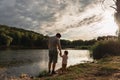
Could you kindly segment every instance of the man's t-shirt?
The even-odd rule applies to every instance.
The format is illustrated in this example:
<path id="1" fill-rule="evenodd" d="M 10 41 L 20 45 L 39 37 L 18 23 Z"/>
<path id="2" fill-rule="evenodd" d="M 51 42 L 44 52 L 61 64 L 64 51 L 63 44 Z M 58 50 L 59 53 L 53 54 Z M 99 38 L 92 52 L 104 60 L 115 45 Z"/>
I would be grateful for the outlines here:
<path id="1" fill-rule="evenodd" d="M 60 39 L 59 39 L 55 36 L 51 37 L 49 39 L 49 47 L 48 45 L 49 49 L 50 50 L 57 50 L 58 45 L 61 46 L 60 43 Z"/>

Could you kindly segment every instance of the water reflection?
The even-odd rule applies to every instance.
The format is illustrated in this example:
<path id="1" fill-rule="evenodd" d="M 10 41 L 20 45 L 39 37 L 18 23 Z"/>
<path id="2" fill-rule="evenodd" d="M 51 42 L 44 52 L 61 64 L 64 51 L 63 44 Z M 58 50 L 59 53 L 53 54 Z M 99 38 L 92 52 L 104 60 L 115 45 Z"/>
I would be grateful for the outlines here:
<path id="1" fill-rule="evenodd" d="M 30 75 L 35 76 L 39 74 L 39 72 L 44 71 L 42 70 L 47 70 L 48 58 L 48 50 L 10 50 L 6 51 L 0 51 L 0 66 L 2 66 L 6 67 L 6 70 L 2 72 L 0 72 L 0 76 L 2 74 L 8 75 L 6 76 L 12 76 L 10 75 L 14 76 L 12 75 L 18 76 L 23 73 L 26 73 Z M 83 61 L 92 61 L 91 57 L 90 59 L 90 54 L 88 50 L 67 50 L 69 51 L 68 58 L 68 66 L 80 63 Z M 57 64 L 57 68 L 56 69 L 60 68 L 61 66 L 61 60 L 60 56 Z M 62 53 L 64 51 L 63 49 Z"/>
<path id="2" fill-rule="evenodd" d="M 69 51 L 68 58 L 68 65 L 67 66 L 75 65 L 76 64 L 83 63 L 85 61 L 92 61 L 94 60 L 90 57 L 90 53 L 89 50 L 67 50 Z M 60 57 L 59 60 L 59 61 L 57 65 L 58 65 L 57 68 L 57 69 L 61 67 L 61 61 L 62 61 Z"/>

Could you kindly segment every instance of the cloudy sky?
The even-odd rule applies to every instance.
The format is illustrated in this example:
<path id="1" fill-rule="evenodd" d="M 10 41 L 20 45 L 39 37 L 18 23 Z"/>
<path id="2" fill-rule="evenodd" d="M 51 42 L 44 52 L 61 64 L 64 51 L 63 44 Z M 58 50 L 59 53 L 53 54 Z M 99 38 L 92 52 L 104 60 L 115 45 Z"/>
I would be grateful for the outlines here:
<path id="1" fill-rule="evenodd" d="M 102 1 L 101 3 L 101 0 L 0 0 L 0 24 L 3 24 L 16 27 L 34 31 L 45 35 L 50 35 L 48 36 L 54 35 L 58 32 L 60 32 L 62 34 L 62 38 L 65 39 L 73 40 L 80 39 L 87 40 L 95 38 L 99 36 L 108 35 L 116 35 L 116 32 L 118 28 L 114 20 L 114 9 L 110 8 L 110 6 L 114 6 L 113 0 L 106 0 L 103 5 Z"/>

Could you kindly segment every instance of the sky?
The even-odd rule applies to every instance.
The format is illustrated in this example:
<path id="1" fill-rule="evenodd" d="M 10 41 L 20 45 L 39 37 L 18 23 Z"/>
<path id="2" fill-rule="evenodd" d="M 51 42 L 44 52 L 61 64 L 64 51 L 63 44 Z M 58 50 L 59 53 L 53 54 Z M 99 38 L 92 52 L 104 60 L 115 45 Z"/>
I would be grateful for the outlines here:
<path id="1" fill-rule="evenodd" d="M 114 6 L 114 4 L 113 0 L 105 0 L 104 3 L 100 0 L 0 0 L 0 24 L 2 24 L 11 26 L 21 28 L 28 30 L 31 30 L 40 33 L 44 35 L 52 36 L 59 32 L 62 36 L 62 39 L 72 40 L 76 40 L 80 39 L 84 40 L 88 40 L 97 38 L 99 36 L 116 35 L 116 33 L 118 29 L 116 22 L 115 24 L 114 16 L 115 10 L 109 6 Z"/>

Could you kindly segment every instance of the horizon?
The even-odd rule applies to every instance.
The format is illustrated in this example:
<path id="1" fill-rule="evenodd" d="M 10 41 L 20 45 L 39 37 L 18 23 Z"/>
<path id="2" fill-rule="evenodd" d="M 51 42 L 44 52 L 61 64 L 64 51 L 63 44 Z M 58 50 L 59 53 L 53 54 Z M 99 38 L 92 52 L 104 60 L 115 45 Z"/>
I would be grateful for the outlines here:
<path id="1" fill-rule="evenodd" d="M 106 36 L 108 35 L 117 36 L 118 26 L 115 21 L 114 16 L 115 10 L 110 7 L 110 6 L 114 6 L 114 1 L 110 0 L 106 0 L 102 5 L 102 2 L 98 0 L 39 0 L 41 1 L 37 0 L 36 1 L 32 0 L 27 1 L 21 0 L 22 1 L 14 0 L 4 0 L 0 1 L 0 24 L 12 26 L 14 26 L 18 28 L 22 28 L 26 30 L 30 30 L 41 34 L 50 36 L 54 35 L 58 32 L 61 33 L 62 37 L 61 39 L 71 40 L 80 40 L 78 39 L 86 40 L 90 40 L 98 37 L 99 36 Z"/>
<path id="2" fill-rule="evenodd" d="M 19 28 L 7 25 L 0 24 L 0 26 L 4 26 L 12 28 L 10 29 L 14 28 L 19 29 L 17 30 L 21 29 L 26 31 L 35 33 L 40 34 L 40 33 L 35 32 L 35 31 L 23 29 L 24 28 Z M 83 40 L 84 41 L 95 40 L 93 39 L 97 40 L 98 37 L 118 37 L 118 35 L 113 36 L 115 35 L 105 35 L 103 36 L 99 36 L 95 38 L 87 40 Z M 83 39 L 77 39 L 75 40 L 68 40 L 71 41 L 81 40 Z M 42 34 L 41 35 L 50 37 L 50 36 Z M 61 38 L 61 40 L 66 40 L 68 39 Z M 57 35 L 55 34 L 56 35 L 51 35 L 53 36 Z"/>

